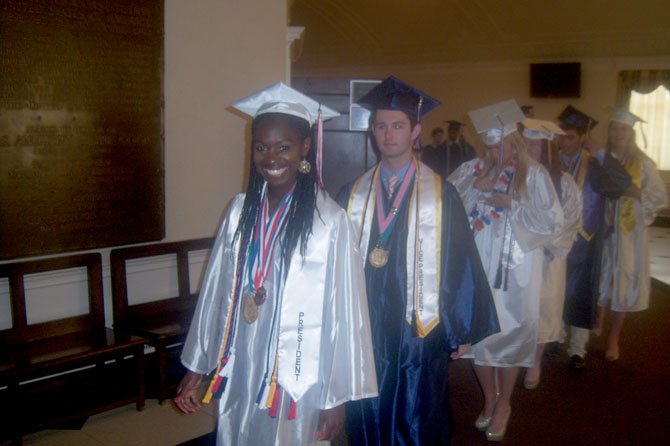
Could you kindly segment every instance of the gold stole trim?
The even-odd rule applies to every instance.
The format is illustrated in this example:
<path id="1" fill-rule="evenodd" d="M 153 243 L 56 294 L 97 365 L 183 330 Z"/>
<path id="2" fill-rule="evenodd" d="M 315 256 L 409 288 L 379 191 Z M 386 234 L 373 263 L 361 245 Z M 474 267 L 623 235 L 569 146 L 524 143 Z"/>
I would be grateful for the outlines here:
<path id="1" fill-rule="evenodd" d="M 586 150 L 582 149 L 580 165 L 578 170 L 575 174 L 574 179 L 576 183 L 579 187 L 582 192 L 586 181 L 586 178 L 591 157 L 592 157 L 591 153 Z M 588 233 L 583 227 L 583 211 L 580 216 L 580 220 L 578 233 L 582 238 L 588 242 L 592 239 L 595 234 L 593 233 Z"/>
<path id="2" fill-rule="evenodd" d="M 416 177 L 410 199 L 408 215 L 407 260 L 408 272 L 407 277 L 406 321 L 411 324 L 413 315 L 416 321 L 418 335 L 425 338 L 440 321 L 439 307 L 442 213 L 442 190 L 440 178 L 421 163 L 417 163 Z M 379 164 L 358 179 L 353 186 L 348 203 L 348 214 L 358 233 L 359 249 L 365 263 L 370 241 L 375 202 L 377 179 L 380 169 Z"/>
<path id="3" fill-rule="evenodd" d="M 635 227 L 637 223 L 635 212 L 635 205 L 636 199 L 631 197 L 622 196 L 619 205 L 619 226 L 625 235 L 626 234 L 630 233 Z M 626 170 L 632 177 L 632 183 L 640 189 L 642 180 L 642 164 L 641 159 L 637 156 L 629 156 L 623 165 Z"/>

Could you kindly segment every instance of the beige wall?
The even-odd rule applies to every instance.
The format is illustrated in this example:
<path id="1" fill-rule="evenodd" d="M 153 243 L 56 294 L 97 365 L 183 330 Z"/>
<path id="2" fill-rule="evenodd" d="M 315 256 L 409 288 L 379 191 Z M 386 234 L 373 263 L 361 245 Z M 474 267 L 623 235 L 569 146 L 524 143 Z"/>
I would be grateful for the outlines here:
<path id="1" fill-rule="evenodd" d="M 392 74 L 441 100 L 443 104 L 424 118 L 423 143 L 429 142 L 431 129 L 435 126 L 444 126 L 444 120 L 455 119 L 470 124 L 467 111 L 513 97 L 522 105 L 534 105 L 536 117 L 540 119 L 554 119 L 567 104 L 571 104 L 590 114 L 599 121 L 605 122 L 615 103 L 618 72 L 622 70 L 639 69 L 670 69 L 670 57 L 658 58 L 575 60 L 582 63 L 582 97 L 577 99 L 529 99 L 529 63 L 534 62 L 563 62 L 563 60 L 551 61 L 522 61 L 467 63 L 417 67 L 390 67 L 345 69 L 309 73 L 302 70 L 295 75 L 306 76 L 337 76 L 381 79 Z M 480 144 L 470 125 L 465 135 L 470 142 Z M 594 136 L 603 141 L 605 126 L 599 125 L 594 131 Z"/>
<path id="2" fill-rule="evenodd" d="M 165 105 L 166 239 L 175 240 L 212 235 L 217 227 L 222 211 L 232 196 L 243 189 L 248 167 L 247 142 L 248 120 L 230 111 L 229 104 L 257 89 L 278 81 L 285 81 L 287 8 L 284 0 L 165 0 Z"/>
<path id="3" fill-rule="evenodd" d="M 164 92 L 166 240 L 176 240 L 213 235 L 230 198 L 243 189 L 248 167 L 248 140 L 249 120 L 229 111 L 229 104 L 259 88 L 285 79 L 287 70 L 286 41 L 287 12 L 286 1 L 277 0 L 165 0 L 165 51 Z M 50 296 L 39 312 L 28 317 L 46 320 L 60 317 L 74 307 L 72 314 L 79 314 L 77 309 L 88 307 L 83 293 L 70 293 L 54 287 L 57 282 L 64 281 L 75 288 L 86 286 L 79 274 L 69 273 L 63 278 L 27 283 L 27 293 L 39 288 Z M 176 269 L 158 262 L 151 269 L 174 279 L 165 284 L 148 279 L 139 285 L 138 296 L 145 290 L 150 294 L 176 283 Z M 110 249 L 102 249 L 106 324 L 111 327 L 112 315 L 110 275 L 108 258 Z M 8 284 L 0 282 L 0 329 L 12 326 Z M 205 260 L 198 258 L 190 261 L 200 264 Z M 161 296 L 174 295 L 167 292 Z"/>

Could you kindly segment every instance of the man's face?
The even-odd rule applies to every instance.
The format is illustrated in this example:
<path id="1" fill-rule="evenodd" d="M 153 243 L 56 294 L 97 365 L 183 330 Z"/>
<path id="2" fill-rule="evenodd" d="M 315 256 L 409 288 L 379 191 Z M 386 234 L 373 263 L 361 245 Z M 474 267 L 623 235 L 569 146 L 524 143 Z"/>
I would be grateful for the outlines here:
<path id="1" fill-rule="evenodd" d="M 453 128 L 453 127 L 448 129 L 449 140 L 453 142 L 456 142 L 459 137 L 461 133 L 461 128 Z"/>
<path id="2" fill-rule="evenodd" d="M 433 144 L 438 145 L 443 143 L 445 139 L 445 137 L 444 132 L 440 131 L 436 132 L 435 131 L 432 135 Z"/>
<path id="3" fill-rule="evenodd" d="M 412 128 L 411 123 L 408 117 L 404 112 L 395 110 L 376 110 L 372 131 L 378 148 L 383 158 L 391 159 L 404 157 L 411 154 L 412 146 L 414 141 L 418 136 L 421 130 L 421 125 L 417 124 Z"/>
<path id="4" fill-rule="evenodd" d="M 566 135 L 560 135 L 559 140 L 559 146 L 561 150 L 569 156 L 575 155 L 581 148 L 585 135 L 581 135 L 574 129 L 565 130 Z"/>

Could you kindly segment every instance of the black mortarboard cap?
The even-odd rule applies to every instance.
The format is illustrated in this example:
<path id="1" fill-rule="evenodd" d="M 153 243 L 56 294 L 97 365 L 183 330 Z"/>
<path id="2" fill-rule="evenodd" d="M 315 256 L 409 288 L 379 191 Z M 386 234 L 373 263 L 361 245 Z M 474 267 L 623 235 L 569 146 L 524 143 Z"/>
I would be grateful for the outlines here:
<path id="1" fill-rule="evenodd" d="M 558 117 L 560 127 L 566 129 L 575 128 L 585 130 L 592 130 L 598 123 L 598 121 L 581 111 L 570 105 L 568 105 Z"/>
<path id="2" fill-rule="evenodd" d="M 460 122 L 455 120 L 447 120 L 446 123 L 448 123 L 448 129 L 451 130 L 459 130 L 460 128 L 465 126 L 466 124 Z"/>
<path id="3" fill-rule="evenodd" d="M 401 81 L 393 76 L 390 76 L 383 81 L 358 100 L 358 104 L 370 110 L 396 110 L 405 112 L 416 117 L 420 121 L 422 117 L 441 104 L 440 101 L 413 87 Z"/>

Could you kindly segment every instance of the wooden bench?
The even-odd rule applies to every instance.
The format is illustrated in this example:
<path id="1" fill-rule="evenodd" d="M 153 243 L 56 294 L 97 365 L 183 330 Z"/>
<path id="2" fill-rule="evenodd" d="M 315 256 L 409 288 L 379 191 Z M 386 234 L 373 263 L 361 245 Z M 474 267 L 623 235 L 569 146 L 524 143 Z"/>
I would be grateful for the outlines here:
<path id="1" fill-rule="evenodd" d="M 176 387 L 177 382 L 170 383 L 168 379 L 169 358 L 179 356 L 186 336 L 197 301 L 198 292 L 191 293 L 189 253 L 196 251 L 212 249 L 214 238 L 201 238 L 184 241 L 161 243 L 115 249 L 111 251 L 110 258 L 111 262 L 114 327 L 125 332 L 145 337 L 156 350 L 157 362 L 157 394 L 160 404 L 168 397 L 168 391 Z M 128 261 L 147 260 L 160 256 L 176 257 L 176 268 L 178 291 L 176 296 L 161 296 L 159 300 L 129 304 L 128 287 Z"/>
<path id="2" fill-rule="evenodd" d="M 8 427 L 2 435 L 10 435 L 16 444 L 20 444 L 22 434 L 46 428 L 55 424 L 79 419 L 134 402 L 139 411 L 144 408 L 144 338 L 117 333 L 105 327 L 101 257 L 99 253 L 92 253 L 12 263 L 0 265 L 0 279 L 9 285 L 12 322 L 11 328 L 0 330 L 0 386 L 8 404 L 3 413 Z M 26 279 L 33 280 L 41 273 L 57 273 L 77 275 L 76 282 L 85 276 L 86 284 L 82 288 L 88 299 L 88 309 L 82 314 L 42 322 L 30 323 L 30 310 L 36 303 L 26 299 Z M 53 301 L 52 291 L 45 291 L 48 300 Z"/>

